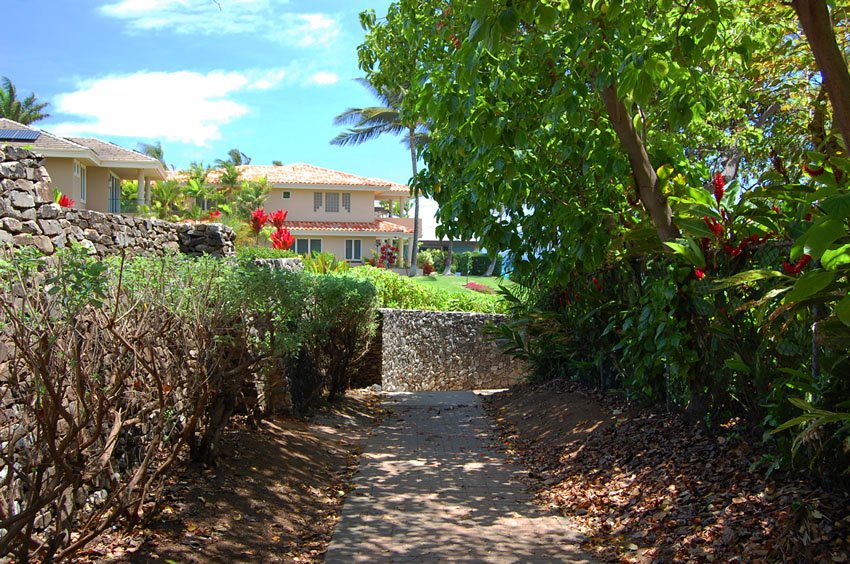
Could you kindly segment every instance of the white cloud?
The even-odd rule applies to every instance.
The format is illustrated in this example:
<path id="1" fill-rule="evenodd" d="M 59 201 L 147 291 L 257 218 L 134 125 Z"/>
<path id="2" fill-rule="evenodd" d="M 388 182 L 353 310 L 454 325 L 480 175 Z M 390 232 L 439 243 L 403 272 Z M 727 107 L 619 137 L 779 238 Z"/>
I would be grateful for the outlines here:
<path id="1" fill-rule="evenodd" d="M 221 127 L 249 113 L 249 107 L 233 99 L 235 95 L 252 90 L 266 90 L 279 85 L 290 78 L 284 68 L 265 72 L 214 71 L 204 74 L 190 71 L 168 72 L 140 72 L 128 75 L 113 75 L 81 82 L 76 91 L 58 95 L 54 101 L 56 112 L 80 117 L 81 121 L 69 121 L 50 128 L 59 135 L 83 135 L 122 136 L 183 142 L 201 146 L 221 138 Z M 138 4 L 162 2 L 166 0 L 133 0 Z"/>
<path id="2" fill-rule="evenodd" d="M 100 12 L 107 16 L 125 20 L 131 29 L 139 31 L 169 29 L 182 34 L 254 34 L 284 44 L 300 47 L 330 46 L 339 35 L 341 25 L 335 16 L 319 13 L 300 13 L 284 10 L 288 0 L 119 0 L 100 7 Z"/>
<path id="3" fill-rule="evenodd" d="M 320 71 L 309 76 L 305 82 L 306 85 L 315 85 L 320 86 L 333 85 L 339 81 L 339 77 L 336 73 L 324 71 Z"/>

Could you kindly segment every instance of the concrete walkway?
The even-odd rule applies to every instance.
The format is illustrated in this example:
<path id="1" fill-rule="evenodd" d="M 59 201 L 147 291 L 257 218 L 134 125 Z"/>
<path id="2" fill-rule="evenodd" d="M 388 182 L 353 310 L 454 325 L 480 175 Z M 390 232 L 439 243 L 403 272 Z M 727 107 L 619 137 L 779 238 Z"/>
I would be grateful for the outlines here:
<path id="1" fill-rule="evenodd" d="M 488 447 L 491 423 L 482 408 L 478 396 L 470 392 L 387 393 L 385 404 L 393 411 L 369 441 L 360 463 L 354 490 L 346 501 L 326 558 L 326 563 L 369 562 L 590 562 L 578 546 L 579 538 L 561 519 L 535 506 L 522 484 L 515 480 L 524 470 L 508 463 L 499 451 Z"/>

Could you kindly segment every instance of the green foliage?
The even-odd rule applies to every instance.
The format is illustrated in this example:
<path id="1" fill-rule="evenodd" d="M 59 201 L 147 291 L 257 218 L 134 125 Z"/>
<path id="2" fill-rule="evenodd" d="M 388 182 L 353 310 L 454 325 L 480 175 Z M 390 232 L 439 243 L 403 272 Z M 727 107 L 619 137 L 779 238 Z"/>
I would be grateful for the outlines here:
<path id="1" fill-rule="evenodd" d="M 466 275 L 480 276 L 485 274 L 492 260 L 490 256 L 485 253 L 475 252 L 465 252 L 461 253 L 453 253 L 453 270 Z M 496 265 L 492 275 L 496 276 L 501 275 L 503 259 L 500 254 L 496 261 Z"/>
<path id="2" fill-rule="evenodd" d="M 259 259 L 294 258 L 300 255 L 291 250 L 276 249 L 272 247 L 268 247 L 253 245 L 236 245 L 236 253 L 237 261 L 244 266 L 250 265 L 254 260 Z"/>
<path id="3" fill-rule="evenodd" d="M 370 281 L 377 288 L 378 307 L 440 311 L 470 311 L 488 313 L 499 313 L 504 311 L 506 306 L 499 296 L 471 292 L 459 293 L 425 286 L 405 276 L 400 276 L 394 272 L 369 266 L 362 266 L 349 271 L 348 276 Z"/>
<path id="4" fill-rule="evenodd" d="M 311 255 L 304 255 L 302 258 L 304 270 L 311 273 L 320 274 L 342 273 L 350 269 L 349 265 L 346 261 L 337 259 L 333 253 L 327 252 L 315 252 Z"/>

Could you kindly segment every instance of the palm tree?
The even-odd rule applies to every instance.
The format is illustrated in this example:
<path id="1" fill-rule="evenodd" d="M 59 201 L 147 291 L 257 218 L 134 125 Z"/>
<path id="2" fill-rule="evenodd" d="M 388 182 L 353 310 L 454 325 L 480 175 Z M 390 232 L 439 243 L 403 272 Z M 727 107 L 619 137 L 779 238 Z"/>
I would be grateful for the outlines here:
<path id="1" fill-rule="evenodd" d="M 403 101 L 403 92 L 377 88 L 361 77 L 358 82 L 373 94 L 383 105 L 361 108 L 349 108 L 334 118 L 334 125 L 346 125 L 350 128 L 331 140 L 331 144 L 340 146 L 357 145 L 385 134 L 405 136 L 403 141 L 410 149 L 414 188 L 414 232 L 410 274 L 415 277 L 417 270 L 417 260 L 419 236 L 419 192 L 416 186 L 417 166 L 416 147 L 427 143 L 427 129 L 422 122 L 406 123 L 402 121 L 400 109 Z"/>
<path id="2" fill-rule="evenodd" d="M 43 111 L 48 105 L 46 102 L 38 103 L 34 93 L 32 93 L 23 100 L 17 99 L 17 89 L 8 77 L 3 77 L 0 81 L 0 116 L 27 125 L 51 116 Z"/>
<path id="3" fill-rule="evenodd" d="M 247 165 L 253 160 L 237 148 L 232 148 L 228 153 L 228 159 L 224 160 L 218 159 L 215 161 L 218 166 L 222 167 L 228 163 L 234 166 Z"/>
<path id="4" fill-rule="evenodd" d="M 155 144 L 145 143 L 141 142 L 137 144 L 137 150 L 146 155 L 157 160 L 162 164 L 165 169 L 169 168 L 164 159 L 164 151 L 160 142 L 158 140 Z"/>
<path id="5" fill-rule="evenodd" d="M 230 162 L 225 162 L 224 161 L 219 179 L 220 184 L 223 189 L 225 198 L 229 200 L 239 186 L 240 172 L 234 164 Z"/>

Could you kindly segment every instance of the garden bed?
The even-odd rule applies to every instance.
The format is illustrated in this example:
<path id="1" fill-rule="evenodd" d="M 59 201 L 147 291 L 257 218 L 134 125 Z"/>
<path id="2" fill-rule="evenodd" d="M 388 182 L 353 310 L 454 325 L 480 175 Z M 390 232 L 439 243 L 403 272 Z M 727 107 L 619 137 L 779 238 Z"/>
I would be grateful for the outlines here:
<path id="1" fill-rule="evenodd" d="M 678 416 L 629 410 L 627 405 L 560 381 L 543 385 L 518 387 L 486 399 L 487 410 L 498 424 L 501 443 L 508 453 L 528 468 L 527 482 L 540 503 L 557 508 L 588 536 L 583 546 L 605 561 L 648 562 L 690 561 L 759 562 L 795 561 L 846 562 L 850 548 L 850 495 L 836 487 L 832 492 L 795 474 L 777 471 L 768 476 L 766 470 L 771 454 L 759 450 L 758 441 L 739 433 L 733 421 L 711 434 L 699 426 L 687 426 Z"/>
<path id="2" fill-rule="evenodd" d="M 78 556 L 80 562 L 126 562 L 171 561 L 185 563 L 217 561 L 308 562 L 321 561 L 334 529 L 364 442 L 382 414 L 377 395 L 364 391 L 353 391 L 334 409 L 322 411 L 308 420 L 280 418 L 263 421 L 257 430 L 244 425 L 235 426 L 225 437 L 220 462 L 216 467 L 202 471 L 195 467 L 187 467 L 176 473 L 166 490 L 159 516 L 146 528 L 138 529 L 128 534 L 108 533 Z"/>

